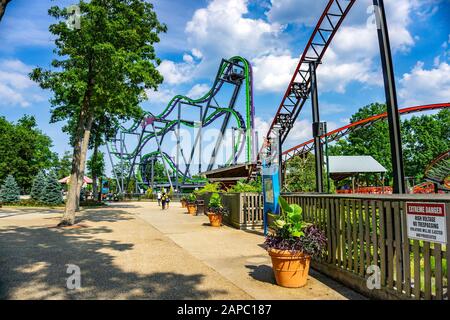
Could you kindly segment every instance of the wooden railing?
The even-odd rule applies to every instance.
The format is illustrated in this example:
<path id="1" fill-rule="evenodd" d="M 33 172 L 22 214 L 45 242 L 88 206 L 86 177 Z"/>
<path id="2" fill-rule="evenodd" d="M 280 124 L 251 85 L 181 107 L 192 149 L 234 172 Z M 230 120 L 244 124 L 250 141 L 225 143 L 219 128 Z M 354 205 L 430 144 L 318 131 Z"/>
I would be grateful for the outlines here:
<path id="1" fill-rule="evenodd" d="M 303 209 L 305 220 L 316 224 L 325 231 L 328 238 L 328 247 L 326 253 L 312 264 L 318 270 L 371 297 L 384 299 L 399 298 L 436 300 L 448 299 L 450 273 L 448 269 L 449 253 L 446 246 L 408 239 L 406 228 L 407 222 L 404 210 L 406 202 L 435 202 L 446 203 L 447 219 L 447 230 L 449 226 L 450 196 L 381 196 L 284 194 L 288 202 L 299 204 Z M 381 289 L 370 290 L 367 285 L 367 280 L 372 274 L 371 266 L 379 267 Z"/>
<path id="2" fill-rule="evenodd" d="M 250 226 L 262 228 L 264 223 L 264 202 L 262 194 L 252 193 L 242 193 L 241 196 L 242 205 L 243 213 L 243 223 L 248 226 Z"/>

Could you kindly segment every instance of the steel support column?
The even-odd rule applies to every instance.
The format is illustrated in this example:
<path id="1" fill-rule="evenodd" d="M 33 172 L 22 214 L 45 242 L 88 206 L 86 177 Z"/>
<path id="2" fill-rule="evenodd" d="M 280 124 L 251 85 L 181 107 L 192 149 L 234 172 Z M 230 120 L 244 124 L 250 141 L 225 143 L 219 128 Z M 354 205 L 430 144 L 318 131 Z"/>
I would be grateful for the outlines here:
<path id="1" fill-rule="evenodd" d="M 311 92 L 313 123 L 313 132 L 315 148 L 315 161 L 316 183 L 316 192 L 320 193 L 324 193 L 323 176 L 323 150 L 321 138 L 321 134 L 320 125 L 321 127 L 320 118 L 319 105 L 318 92 L 317 79 L 316 68 L 317 66 L 315 62 L 310 63 L 311 85 Z"/>
<path id="2" fill-rule="evenodd" d="M 373 0 L 377 25 L 381 59 L 383 71 L 386 99 L 390 137 L 391 153 L 391 158 L 393 170 L 394 188 L 394 194 L 402 194 L 406 193 L 404 170 L 403 163 L 402 144 L 400 124 L 400 117 L 398 105 L 393 64 L 387 22 L 383 0 Z"/>

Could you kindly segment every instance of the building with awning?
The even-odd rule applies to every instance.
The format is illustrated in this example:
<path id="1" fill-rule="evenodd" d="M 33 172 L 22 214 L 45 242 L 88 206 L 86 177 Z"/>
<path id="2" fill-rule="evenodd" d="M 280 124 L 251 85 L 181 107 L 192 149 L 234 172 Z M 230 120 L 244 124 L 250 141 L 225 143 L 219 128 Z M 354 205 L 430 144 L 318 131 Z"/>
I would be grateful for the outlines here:
<path id="1" fill-rule="evenodd" d="M 371 156 L 329 156 L 329 170 L 330 178 L 336 181 L 341 181 L 348 178 L 351 178 L 352 184 L 352 189 L 337 190 L 338 193 L 384 193 L 390 191 L 384 187 L 384 179 L 387 169 Z M 374 174 L 380 177 L 380 183 L 381 187 L 373 187 L 359 188 L 358 183 L 358 176 L 362 174 Z"/>
<path id="2" fill-rule="evenodd" d="M 339 181 L 344 179 L 350 177 L 360 174 L 365 174 L 369 173 L 380 174 L 384 175 L 388 171 L 380 163 L 370 156 L 329 156 L 329 169 L 330 175 L 333 180 Z"/>

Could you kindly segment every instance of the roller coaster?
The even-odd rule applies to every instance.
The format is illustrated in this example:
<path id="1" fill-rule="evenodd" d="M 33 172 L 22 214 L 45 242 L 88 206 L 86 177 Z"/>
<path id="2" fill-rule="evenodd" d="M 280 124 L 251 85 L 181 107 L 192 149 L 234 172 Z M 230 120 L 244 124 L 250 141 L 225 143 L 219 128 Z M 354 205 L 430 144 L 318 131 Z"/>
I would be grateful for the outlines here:
<path id="1" fill-rule="evenodd" d="M 396 113 L 396 95 L 391 94 L 395 88 L 389 44 L 387 28 L 382 1 L 374 0 L 377 22 L 385 83 L 388 100 L 388 112 L 353 123 L 328 133 L 324 131 L 320 119 L 316 70 L 320 67 L 327 51 L 339 29 L 357 0 L 329 0 L 306 46 L 262 144 L 259 150 L 254 128 L 255 109 L 253 98 L 253 75 L 250 63 L 244 58 L 238 56 L 222 60 L 211 90 L 199 99 L 194 99 L 184 96 L 175 96 L 158 116 L 146 111 L 144 117 L 127 128 L 123 126 L 119 128 L 117 137 L 108 142 L 108 151 L 114 171 L 118 164 L 129 171 L 127 175 L 129 181 L 133 176 L 140 186 L 154 186 L 153 175 L 155 162 L 160 160 L 164 164 L 165 172 L 171 188 L 175 182 L 176 188 L 202 185 L 205 181 L 197 175 L 203 172 L 201 158 L 196 178 L 192 168 L 194 156 L 196 152 L 200 155 L 204 152 L 202 130 L 207 127 L 221 122 L 220 131 L 209 159 L 208 171 L 213 169 L 225 138 L 225 133 L 233 119 L 237 127 L 232 129 L 231 157 L 221 165 L 225 167 L 234 165 L 245 151 L 245 162 L 261 164 L 261 159 L 271 154 L 274 143 L 282 147 L 309 98 L 313 109 L 313 139 L 281 153 L 283 161 L 314 151 L 316 158 L 316 175 L 321 167 L 318 159 L 323 159 L 322 145 L 327 142 L 336 141 L 350 133 L 380 121 L 389 120 L 391 143 L 395 140 L 392 135 L 399 135 L 396 116 L 448 108 L 450 104 L 445 103 L 405 108 Z M 180 128 L 182 126 L 198 130 L 189 154 L 186 154 L 181 145 Z M 175 157 L 162 150 L 163 140 L 170 133 L 175 133 L 177 149 Z M 200 110 L 198 121 L 185 119 L 181 112 L 188 107 Z M 245 114 L 241 113 L 235 105 L 242 86 L 245 86 Z M 129 135 L 137 137 L 136 147 L 129 153 L 126 140 Z M 217 96 L 222 91 L 228 97 L 226 103 L 218 103 Z M 151 152 L 144 153 L 144 148 L 151 143 L 157 144 Z M 402 171 L 399 167 L 400 162 L 397 157 L 393 172 Z M 121 190 L 125 190 L 124 181 L 124 174 L 115 174 L 121 177 Z M 393 148 L 397 156 L 401 153 L 398 145 Z M 223 89 L 226 84 L 231 86 L 231 90 Z M 400 180 L 400 175 L 396 175 L 397 187 Z M 317 176 L 316 181 L 324 180 Z M 383 9 L 377 10 L 381 4 Z"/>
<path id="2" fill-rule="evenodd" d="M 245 150 L 245 161 L 250 162 L 256 157 L 254 125 L 255 110 L 253 100 L 253 72 L 250 64 L 245 58 L 236 56 L 221 62 L 212 88 L 200 98 L 196 99 L 180 95 L 173 97 L 161 113 L 155 115 L 150 112 L 145 112 L 144 117 L 133 123 L 128 127 L 122 126 L 118 128 L 116 137 L 108 140 L 107 148 L 112 167 L 121 192 L 128 190 L 126 185 L 133 177 L 137 183 L 136 188 L 145 189 L 150 186 L 155 186 L 154 175 L 154 167 L 157 160 L 163 163 L 169 187 L 179 190 L 181 186 L 187 187 L 200 185 L 205 182 L 202 178 L 194 177 L 192 166 L 196 152 L 200 155 L 198 174 L 202 172 L 203 136 L 201 130 L 217 122 L 221 122 L 220 131 L 217 138 L 209 161 L 208 170 L 212 170 L 216 164 L 216 160 L 221 149 L 226 132 L 233 118 L 236 127 L 232 128 L 233 141 L 231 155 L 223 166 L 229 166 L 236 163 Z M 195 141 L 188 156 L 181 145 L 181 126 L 197 130 Z M 175 133 L 177 144 L 176 156 L 171 156 L 162 150 L 163 142 L 167 135 Z M 245 87 L 245 116 L 240 112 L 237 103 L 242 87 Z M 128 150 L 130 144 L 128 140 L 133 137 L 137 138 L 136 147 L 132 150 Z M 144 154 L 144 149 L 153 142 L 155 150 Z M 189 120 L 183 117 L 183 111 L 187 108 L 191 108 L 187 111 Z M 199 112 L 198 121 L 192 120 L 192 115 Z M 218 99 L 219 93 L 226 104 L 219 103 Z"/>
<path id="3" fill-rule="evenodd" d="M 327 142 L 330 143 L 334 141 L 338 141 L 347 135 L 358 130 L 372 125 L 377 122 L 386 121 L 388 114 L 384 113 L 375 116 L 369 117 L 360 121 L 355 122 L 330 132 L 320 137 L 323 144 Z M 302 156 L 310 152 L 314 149 L 314 138 L 301 144 L 283 152 L 283 160 L 287 161 L 296 156 Z M 400 115 L 405 115 L 442 109 L 450 108 L 450 103 L 443 103 L 441 104 L 436 104 L 412 107 L 399 110 Z"/>

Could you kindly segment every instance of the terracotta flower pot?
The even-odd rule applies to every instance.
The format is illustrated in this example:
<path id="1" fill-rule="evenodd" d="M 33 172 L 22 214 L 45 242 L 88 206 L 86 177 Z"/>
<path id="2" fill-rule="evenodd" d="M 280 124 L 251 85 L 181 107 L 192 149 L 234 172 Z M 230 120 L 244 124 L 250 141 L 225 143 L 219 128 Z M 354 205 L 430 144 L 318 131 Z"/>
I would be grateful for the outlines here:
<path id="1" fill-rule="evenodd" d="M 187 202 L 185 200 L 181 200 L 181 204 L 182 208 L 186 208 L 187 206 Z"/>
<path id="2" fill-rule="evenodd" d="M 195 216 L 197 212 L 197 208 L 196 204 L 187 204 L 187 207 L 188 213 L 194 216 Z"/>
<path id="3" fill-rule="evenodd" d="M 283 250 L 270 249 L 269 254 L 272 259 L 273 269 L 277 284 L 280 286 L 290 288 L 300 288 L 306 286 L 309 273 L 311 257 L 300 252 L 294 252 Z"/>
<path id="4" fill-rule="evenodd" d="M 220 227 L 222 226 L 223 216 L 218 214 L 212 213 L 208 213 L 208 217 L 210 221 L 211 226 L 214 227 Z"/>

